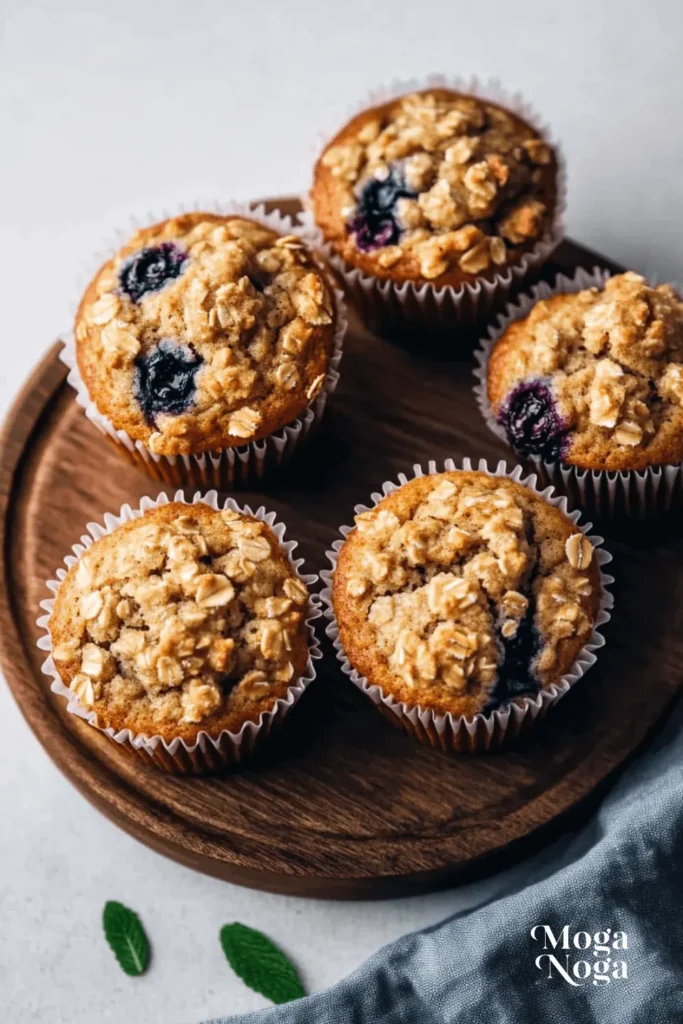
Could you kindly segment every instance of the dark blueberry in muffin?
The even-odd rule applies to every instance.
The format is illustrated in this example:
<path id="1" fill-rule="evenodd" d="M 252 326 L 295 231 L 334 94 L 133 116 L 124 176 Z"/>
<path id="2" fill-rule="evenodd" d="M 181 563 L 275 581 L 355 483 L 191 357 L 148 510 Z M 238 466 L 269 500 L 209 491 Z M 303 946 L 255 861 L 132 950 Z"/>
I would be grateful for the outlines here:
<path id="1" fill-rule="evenodd" d="M 349 223 L 349 231 L 355 235 L 355 244 L 360 251 L 368 252 L 383 246 L 395 244 L 400 237 L 401 229 L 395 217 L 395 207 L 399 198 L 413 198 L 416 194 L 407 187 L 400 168 L 393 164 L 388 175 L 383 181 L 372 177 L 361 190 L 355 215 Z"/>
<path id="2" fill-rule="evenodd" d="M 566 443 L 568 427 L 563 421 L 559 413 L 549 385 L 540 379 L 519 383 L 507 397 L 500 411 L 498 419 L 505 430 L 510 444 L 520 456 L 539 456 L 549 459 L 561 458 Z"/>
<path id="3" fill-rule="evenodd" d="M 516 632 L 511 638 L 506 639 L 501 636 L 504 657 L 499 672 L 499 676 L 483 713 L 488 713 L 520 696 L 532 696 L 540 690 L 539 683 L 534 679 L 531 669 L 531 664 L 538 652 L 540 641 L 537 629 L 533 626 L 533 613 L 529 612 L 520 623 Z"/>
<path id="4" fill-rule="evenodd" d="M 259 293 L 263 293 L 265 287 L 263 282 L 253 273 L 249 273 L 247 276 L 249 281 L 254 289 Z"/>
<path id="5" fill-rule="evenodd" d="M 131 256 L 121 268 L 119 276 L 120 288 L 132 301 L 137 302 L 146 293 L 159 290 L 171 280 L 177 278 L 182 272 L 188 257 L 186 253 L 173 242 L 164 242 L 157 246 L 144 248 Z"/>
<path id="6" fill-rule="evenodd" d="M 160 414 L 179 415 L 186 411 L 193 405 L 195 390 L 195 375 L 204 360 L 190 348 L 177 344 L 169 339 L 164 339 L 153 349 L 136 360 L 134 386 L 135 396 L 148 422 L 154 424 L 156 417 Z"/>

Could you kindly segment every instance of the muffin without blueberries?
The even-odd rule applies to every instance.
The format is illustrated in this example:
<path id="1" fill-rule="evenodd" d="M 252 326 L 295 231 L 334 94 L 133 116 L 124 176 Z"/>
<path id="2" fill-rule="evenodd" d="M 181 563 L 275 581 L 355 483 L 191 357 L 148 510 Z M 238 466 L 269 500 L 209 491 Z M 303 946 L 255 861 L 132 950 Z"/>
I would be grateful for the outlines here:
<path id="1" fill-rule="evenodd" d="M 562 679 L 590 638 L 600 605 L 601 583 L 599 569 L 591 543 L 561 510 L 549 504 L 537 493 L 508 479 L 480 472 L 456 471 L 415 478 L 382 500 L 376 507 L 358 516 L 339 553 L 333 580 L 332 601 L 342 646 L 351 665 L 387 698 L 452 716 L 487 714 L 506 704 L 532 696 Z"/>
<path id="2" fill-rule="evenodd" d="M 491 410 L 518 455 L 559 461 L 586 470 L 638 470 L 683 460 L 683 303 L 677 292 L 668 285 L 652 287 L 639 275 L 629 272 L 610 278 L 602 289 L 594 287 L 570 294 L 557 294 L 538 302 L 527 316 L 512 323 L 494 345 L 488 361 L 486 387 Z"/>
<path id="3" fill-rule="evenodd" d="M 59 586 L 49 621 L 53 659 L 63 683 L 71 689 L 85 709 L 96 712 L 98 728 L 128 729 L 135 735 L 160 736 L 167 744 L 178 738 L 192 745 L 202 731 L 216 739 L 224 729 L 236 734 L 245 722 L 257 722 L 304 672 L 308 661 L 307 625 L 308 593 L 270 527 L 252 516 L 227 510 L 216 511 L 206 504 L 173 502 L 155 508 L 100 538 L 82 555 Z"/>
<path id="4" fill-rule="evenodd" d="M 95 276 L 79 305 L 75 325 L 77 365 L 91 401 L 112 426 L 159 456 L 189 455 L 229 448 L 265 438 L 299 417 L 318 396 L 325 380 L 338 321 L 334 292 L 323 268 L 298 235 L 283 235 L 247 217 L 194 212 L 178 216 L 138 231 Z"/>
<path id="5" fill-rule="evenodd" d="M 395 99 L 357 114 L 328 144 L 315 165 L 311 202 L 314 217 L 327 243 L 347 264 L 381 280 L 455 287 L 504 274 L 551 232 L 558 199 L 558 162 L 555 152 L 527 122 L 494 102 L 444 88 L 431 88 Z"/>

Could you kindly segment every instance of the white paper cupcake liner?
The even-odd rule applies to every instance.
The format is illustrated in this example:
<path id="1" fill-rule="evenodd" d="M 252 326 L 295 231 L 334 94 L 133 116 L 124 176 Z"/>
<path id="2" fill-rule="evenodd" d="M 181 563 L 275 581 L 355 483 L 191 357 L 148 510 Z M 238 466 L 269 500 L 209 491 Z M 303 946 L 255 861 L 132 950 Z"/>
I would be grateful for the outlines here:
<path id="1" fill-rule="evenodd" d="M 480 460 L 476 467 L 470 459 L 464 459 L 461 468 L 449 458 L 439 470 L 434 461 L 430 461 L 426 471 L 419 465 L 414 465 L 411 479 L 444 471 L 475 470 L 493 476 L 508 478 L 533 490 L 550 504 L 560 509 L 591 541 L 600 570 L 601 596 L 596 621 L 589 640 L 580 652 L 571 669 L 559 682 L 540 690 L 535 697 L 518 698 L 513 702 L 486 715 L 481 713 L 471 717 L 442 714 L 416 705 L 411 706 L 397 700 L 359 674 L 349 661 L 342 646 L 332 600 L 333 579 L 339 552 L 353 527 L 343 526 L 339 531 L 343 539 L 336 541 L 326 555 L 333 568 L 320 572 L 325 585 L 321 593 L 327 625 L 326 632 L 334 644 L 342 670 L 388 719 L 401 726 L 422 742 L 442 750 L 471 753 L 491 751 L 529 731 L 575 684 L 597 660 L 595 652 L 605 645 L 605 640 L 599 628 L 609 621 L 614 598 L 606 588 L 615 581 L 602 570 L 613 557 L 602 548 L 603 538 L 589 533 L 592 523 L 579 524 L 580 512 L 567 512 L 567 500 L 562 496 L 554 494 L 552 487 L 538 488 L 535 475 L 525 476 L 520 465 L 509 471 L 504 461 L 499 462 L 494 470 L 490 470 L 485 460 Z M 401 472 L 397 482 L 385 481 L 380 491 L 372 494 L 370 506 L 357 505 L 354 510 L 357 515 L 375 506 L 386 496 L 408 482 L 409 477 Z"/>
<path id="2" fill-rule="evenodd" d="M 515 264 L 496 272 L 492 280 L 481 278 L 456 288 L 449 286 L 437 288 L 430 282 L 417 284 L 411 281 L 400 284 L 376 278 L 349 264 L 325 241 L 314 220 L 308 195 L 302 197 L 303 212 L 299 217 L 300 226 L 311 235 L 317 231 L 318 245 L 341 276 L 347 290 L 365 321 L 380 333 L 403 335 L 425 328 L 441 335 L 453 329 L 481 327 L 503 308 L 510 295 L 535 274 L 564 237 L 563 219 L 566 202 L 566 173 L 564 157 L 557 142 L 552 139 L 549 128 L 519 93 L 509 94 L 496 79 L 481 82 L 475 77 L 468 79 L 444 75 L 432 75 L 422 79 L 395 80 L 370 92 L 348 110 L 347 121 L 365 110 L 412 92 L 433 88 L 444 88 L 472 95 L 502 106 L 528 123 L 555 150 L 558 165 L 556 205 L 552 224 L 544 236 Z M 334 133 L 320 133 L 314 159 L 314 163 Z M 452 345 L 454 352 L 462 345 L 462 338 L 453 334 Z"/>
<path id="3" fill-rule="evenodd" d="M 52 657 L 52 641 L 48 624 L 54 605 L 54 597 L 41 601 L 39 606 L 47 613 L 36 620 L 43 633 L 36 645 L 49 655 L 41 667 L 43 672 L 52 678 L 51 690 L 68 700 L 67 711 L 85 720 L 116 743 L 142 757 L 143 761 L 174 774 L 195 774 L 214 771 L 239 762 L 252 753 L 284 719 L 301 697 L 316 675 L 313 661 L 323 657 L 312 623 L 321 615 L 317 595 L 309 597 L 310 613 L 306 620 L 309 642 L 309 657 L 303 674 L 288 688 L 286 696 L 277 700 L 271 709 L 261 713 L 257 722 L 247 721 L 236 734 L 224 729 L 216 738 L 201 730 L 195 742 L 190 744 L 179 738 L 167 743 L 160 735 L 133 734 L 129 729 L 117 730 L 99 727 L 96 713 L 85 708 L 77 697 L 62 681 Z M 286 526 L 262 506 L 253 512 L 248 506 L 240 506 L 231 497 L 220 503 L 216 490 L 204 494 L 197 492 L 191 500 L 186 500 L 180 490 L 172 500 L 163 492 L 155 500 L 145 496 L 136 510 L 124 503 L 118 515 L 105 513 L 103 525 L 93 522 L 87 524 L 87 531 L 64 559 L 66 568 L 57 568 L 54 579 L 47 580 L 46 587 L 55 594 L 68 571 L 96 540 L 112 532 L 125 522 L 139 518 L 147 511 L 165 505 L 171 500 L 186 504 L 205 503 L 215 510 L 228 509 L 254 516 L 272 529 L 298 577 L 309 587 L 317 581 L 318 575 L 301 573 L 304 559 L 294 559 L 297 540 L 285 540 Z"/>
<path id="4" fill-rule="evenodd" d="M 154 453 L 140 440 L 133 440 L 126 431 L 116 429 L 110 420 L 101 413 L 91 399 L 78 367 L 74 331 L 63 332 L 60 358 L 70 370 L 66 380 L 75 390 L 77 402 L 84 410 L 87 417 L 115 446 L 121 454 L 151 477 L 160 481 L 185 487 L 198 486 L 225 489 L 235 486 L 252 487 L 273 469 L 286 463 L 305 442 L 312 430 L 320 421 L 329 398 L 337 387 L 347 321 L 346 305 L 343 294 L 332 282 L 328 270 L 328 281 L 334 291 L 337 319 L 330 358 L 322 387 L 305 411 L 285 427 L 260 440 L 195 455 L 162 455 Z M 252 219 L 283 235 L 298 234 L 315 253 L 319 234 L 294 223 L 292 218 L 277 211 L 266 212 L 264 205 L 233 201 L 225 203 L 211 201 L 149 215 L 143 223 L 133 217 L 125 228 L 116 232 L 84 266 L 75 293 L 79 296 L 71 311 L 74 317 L 82 294 L 98 270 L 139 228 L 195 209 L 224 216 L 237 215 Z"/>
<path id="5" fill-rule="evenodd" d="M 645 518 L 664 515 L 681 503 L 683 488 L 683 463 L 655 466 L 642 470 L 612 471 L 586 470 L 555 460 L 545 460 L 538 455 L 522 459 L 524 466 L 537 474 L 540 482 L 551 485 L 567 496 L 572 507 L 579 507 L 588 515 L 599 519 Z M 526 316 L 537 302 L 556 294 L 574 293 L 590 287 L 603 288 L 611 273 L 596 266 L 591 272 L 580 268 L 570 277 L 559 273 L 553 286 L 543 282 L 535 285 L 529 293 L 517 298 L 488 330 L 488 336 L 481 340 L 475 354 L 475 397 L 486 424 L 495 435 L 509 445 L 505 432 L 494 416 L 488 397 L 487 388 L 488 363 L 493 347 L 512 322 Z"/>

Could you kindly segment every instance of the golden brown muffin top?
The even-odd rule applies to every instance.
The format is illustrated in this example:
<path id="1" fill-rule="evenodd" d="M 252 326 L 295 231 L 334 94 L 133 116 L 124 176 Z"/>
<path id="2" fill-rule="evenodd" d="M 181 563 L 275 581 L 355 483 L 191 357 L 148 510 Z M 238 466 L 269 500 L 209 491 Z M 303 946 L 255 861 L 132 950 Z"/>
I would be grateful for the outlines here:
<path id="1" fill-rule="evenodd" d="M 675 290 L 667 285 L 652 287 L 638 274 L 630 272 L 610 278 L 603 289 L 591 288 L 572 294 L 561 294 L 537 303 L 527 317 L 512 323 L 493 348 L 488 368 L 488 394 L 493 410 L 516 451 L 523 456 L 538 455 L 587 468 L 613 470 L 642 469 L 650 465 L 683 460 L 683 303 Z"/>
<path id="2" fill-rule="evenodd" d="M 351 664 L 373 684 L 400 701 L 445 713 L 473 715 L 555 683 L 567 672 L 591 634 L 599 604 L 599 569 L 590 543 L 564 513 L 524 486 L 480 472 L 455 471 L 414 479 L 358 517 L 340 552 L 333 582 L 333 603 L 344 648 Z"/>
<path id="3" fill-rule="evenodd" d="M 306 586 L 297 576 L 271 528 L 256 518 L 229 510 L 215 511 L 206 504 L 173 503 L 157 507 L 96 541 L 70 570 L 59 588 L 49 623 L 58 674 L 86 709 L 96 711 L 101 727 L 129 728 L 133 733 L 191 740 L 202 730 L 216 735 L 225 728 L 236 732 L 244 721 L 259 719 L 304 671 L 308 656 L 305 620 L 308 598 Z"/>
<path id="4" fill-rule="evenodd" d="M 143 441 L 155 454 L 184 454 L 243 444 L 264 437 L 292 421 L 313 401 L 324 383 L 335 329 L 336 314 L 333 291 L 315 257 L 298 236 L 283 236 L 251 219 L 192 212 L 140 230 L 96 275 L 79 306 L 75 328 L 78 365 L 90 396 L 101 413 L 135 439 Z"/>
<path id="5" fill-rule="evenodd" d="M 405 96 L 359 114 L 326 147 L 316 166 L 312 198 L 315 217 L 328 242 L 348 262 L 376 275 L 397 280 L 422 279 L 450 285 L 504 271 L 550 229 L 556 201 L 557 163 L 554 152 L 526 122 L 496 104 L 446 89 L 431 89 Z"/>

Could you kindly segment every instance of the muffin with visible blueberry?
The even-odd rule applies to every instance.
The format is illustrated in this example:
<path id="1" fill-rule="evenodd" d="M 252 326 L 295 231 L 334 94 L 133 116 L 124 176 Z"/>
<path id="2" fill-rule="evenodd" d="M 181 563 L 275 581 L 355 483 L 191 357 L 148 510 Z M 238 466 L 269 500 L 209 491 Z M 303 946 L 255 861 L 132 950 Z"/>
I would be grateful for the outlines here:
<path id="1" fill-rule="evenodd" d="M 440 716 L 486 716 L 513 703 L 522 705 L 564 679 L 590 638 L 598 615 L 602 589 L 599 565 L 589 538 L 558 508 L 536 492 L 507 478 L 463 470 L 424 476 L 409 481 L 356 519 L 340 550 L 334 571 L 330 598 L 344 655 L 369 686 L 380 687 L 382 700 L 404 705 L 398 720 L 407 726 L 407 712 L 414 708 Z M 464 743 L 459 726 L 443 725 L 456 750 Z"/>
<path id="2" fill-rule="evenodd" d="M 319 413 L 336 374 L 343 320 L 328 272 L 298 235 L 282 235 L 254 218 L 195 212 L 178 216 L 138 231 L 99 271 L 86 290 L 76 315 L 75 338 L 77 366 L 89 398 L 114 435 L 123 431 L 132 450 L 141 446 L 153 455 L 152 464 L 183 467 L 188 461 L 173 457 L 225 452 L 272 437 L 312 408 Z"/>
<path id="3" fill-rule="evenodd" d="M 489 100 L 444 88 L 431 88 L 399 97 L 359 113 L 328 143 L 316 164 L 310 200 L 313 215 L 329 248 L 343 263 L 348 273 L 356 269 L 387 291 L 386 281 L 398 288 L 407 282 L 436 291 L 449 288 L 455 293 L 484 281 L 492 284 L 523 271 L 558 238 L 558 215 L 561 202 L 557 153 L 541 134 L 520 116 Z"/>
<path id="4" fill-rule="evenodd" d="M 131 737 L 158 738 L 151 758 L 164 768 L 177 769 L 166 749 L 177 740 L 186 748 L 195 748 L 202 734 L 208 742 L 207 764 L 240 758 L 223 734 L 239 735 L 246 722 L 258 724 L 262 715 L 269 715 L 307 669 L 309 654 L 307 633 L 308 593 L 272 529 L 256 517 L 227 509 L 217 511 L 205 503 L 170 502 L 153 508 L 141 517 L 127 521 L 93 543 L 70 569 L 58 587 L 48 626 L 52 642 L 52 656 L 57 674 L 98 728 L 116 733 L 129 729 Z M 179 766 L 189 769 L 188 756 L 180 751 Z M 194 770 L 201 769 L 202 748 L 195 755 Z"/>
<path id="5" fill-rule="evenodd" d="M 510 323 L 492 347 L 486 370 L 486 392 L 492 414 L 519 457 L 562 463 L 579 471 L 638 471 L 683 461 L 683 301 L 669 285 L 654 287 L 639 275 L 629 272 L 609 278 L 603 286 L 556 294 L 537 302 L 527 315 Z"/>

